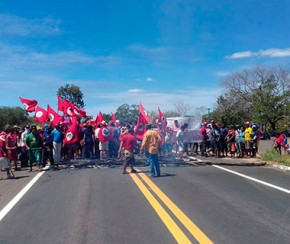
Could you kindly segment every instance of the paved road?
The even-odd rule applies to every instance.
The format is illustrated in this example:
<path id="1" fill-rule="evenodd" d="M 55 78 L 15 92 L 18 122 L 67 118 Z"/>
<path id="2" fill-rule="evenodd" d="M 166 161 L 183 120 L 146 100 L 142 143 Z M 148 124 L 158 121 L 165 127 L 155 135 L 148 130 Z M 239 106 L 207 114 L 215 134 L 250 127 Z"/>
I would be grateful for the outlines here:
<path id="1" fill-rule="evenodd" d="M 0 223 L 0 243 L 71 243 L 177 243 L 179 239 L 185 237 L 180 243 L 192 242 L 196 244 L 200 240 L 210 240 L 215 243 L 290 243 L 290 194 L 277 190 L 230 173 L 212 166 L 182 167 L 162 167 L 162 177 L 150 179 L 142 173 L 126 175 L 122 175 L 120 168 L 85 169 L 51 172 L 46 172 L 27 193 L 3 219 Z M 290 189 L 290 174 L 263 167 L 227 167 L 231 170 L 277 185 L 286 189 Z M 141 166 L 141 170 L 148 174 L 147 168 Z M 175 206 L 175 215 L 170 211 Z M 190 231 L 185 227 L 189 223 Z M 176 237 L 179 230 L 180 234 Z"/>

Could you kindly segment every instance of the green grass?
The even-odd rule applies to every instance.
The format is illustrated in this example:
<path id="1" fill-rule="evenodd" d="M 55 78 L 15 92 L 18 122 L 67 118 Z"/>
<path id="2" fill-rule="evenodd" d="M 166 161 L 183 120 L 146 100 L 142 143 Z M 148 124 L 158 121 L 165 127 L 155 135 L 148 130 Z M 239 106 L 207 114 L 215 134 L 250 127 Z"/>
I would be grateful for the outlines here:
<path id="1" fill-rule="evenodd" d="M 286 166 L 290 166 L 290 155 L 278 155 L 280 154 L 273 150 L 269 151 L 267 151 L 261 154 L 262 161 L 263 160 L 269 162 L 275 162 Z"/>

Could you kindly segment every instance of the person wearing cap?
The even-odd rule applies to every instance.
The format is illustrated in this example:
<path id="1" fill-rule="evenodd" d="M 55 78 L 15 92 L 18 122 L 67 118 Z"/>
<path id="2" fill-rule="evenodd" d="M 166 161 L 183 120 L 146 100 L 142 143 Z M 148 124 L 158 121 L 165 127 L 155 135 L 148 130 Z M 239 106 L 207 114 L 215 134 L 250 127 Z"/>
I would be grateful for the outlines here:
<path id="1" fill-rule="evenodd" d="M 252 143 L 252 128 L 250 126 L 250 122 L 246 122 L 245 125 L 246 129 L 245 127 L 245 135 L 244 139 L 245 143 L 245 157 L 251 157 Z"/>
<path id="2" fill-rule="evenodd" d="M 28 151 L 29 159 L 30 173 L 32 170 L 32 166 L 34 162 L 36 162 L 37 168 L 38 172 L 39 171 L 42 169 L 40 167 L 42 162 L 41 161 L 42 143 L 43 145 L 42 139 L 40 135 L 37 130 L 37 126 L 33 125 L 31 127 L 31 133 L 27 135 L 25 142 Z"/>
<path id="3" fill-rule="evenodd" d="M 159 164 L 158 155 L 159 148 L 161 144 L 161 138 L 159 134 L 155 131 L 152 129 L 152 125 L 148 123 L 147 127 L 147 131 L 145 132 L 141 146 L 140 152 L 142 155 L 145 151 L 145 147 L 148 152 L 148 161 L 151 174 L 152 177 L 156 177 L 155 176 L 159 177 L 161 173 L 160 172 L 160 168 Z"/>

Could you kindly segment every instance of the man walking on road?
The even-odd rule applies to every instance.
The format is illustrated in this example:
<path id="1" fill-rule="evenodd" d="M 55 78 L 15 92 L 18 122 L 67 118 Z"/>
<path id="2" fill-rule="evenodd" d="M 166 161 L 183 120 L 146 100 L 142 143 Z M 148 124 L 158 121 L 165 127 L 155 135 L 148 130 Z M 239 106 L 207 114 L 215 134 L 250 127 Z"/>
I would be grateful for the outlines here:
<path id="1" fill-rule="evenodd" d="M 135 159 L 134 156 L 134 149 L 136 145 L 136 139 L 134 136 L 134 131 L 131 129 L 130 129 L 128 134 L 124 135 L 121 140 L 118 156 L 120 159 L 122 152 L 122 148 L 124 148 L 125 161 L 124 164 L 123 170 L 123 174 L 127 174 L 128 173 L 126 170 L 127 166 L 131 165 L 131 173 L 136 173 L 136 171 L 134 168 Z"/>
<path id="2" fill-rule="evenodd" d="M 156 131 L 152 130 L 152 125 L 150 124 L 147 125 L 147 130 L 144 136 L 141 147 L 141 153 L 143 154 L 145 150 L 145 146 L 148 151 L 148 159 L 151 175 L 153 177 L 157 176 L 158 178 L 160 175 L 160 168 L 158 158 L 159 145 L 160 146 L 162 141 L 160 136 Z"/>

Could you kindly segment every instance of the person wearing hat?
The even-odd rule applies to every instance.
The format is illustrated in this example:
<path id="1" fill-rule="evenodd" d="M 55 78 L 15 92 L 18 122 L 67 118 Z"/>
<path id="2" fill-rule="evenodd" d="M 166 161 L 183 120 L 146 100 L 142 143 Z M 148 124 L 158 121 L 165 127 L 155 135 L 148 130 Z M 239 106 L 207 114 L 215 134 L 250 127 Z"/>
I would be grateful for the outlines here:
<path id="1" fill-rule="evenodd" d="M 31 128 L 31 133 L 27 135 L 25 142 L 28 151 L 29 159 L 30 173 L 32 170 L 32 166 L 35 161 L 36 163 L 38 172 L 39 171 L 41 170 L 41 155 L 43 142 L 41 137 L 37 129 L 36 125 L 32 125 Z"/>
<path id="2" fill-rule="evenodd" d="M 246 129 L 245 127 L 245 135 L 244 139 L 245 145 L 245 157 L 251 157 L 252 143 L 252 128 L 250 126 L 250 122 L 246 122 L 245 125 Z"/>

